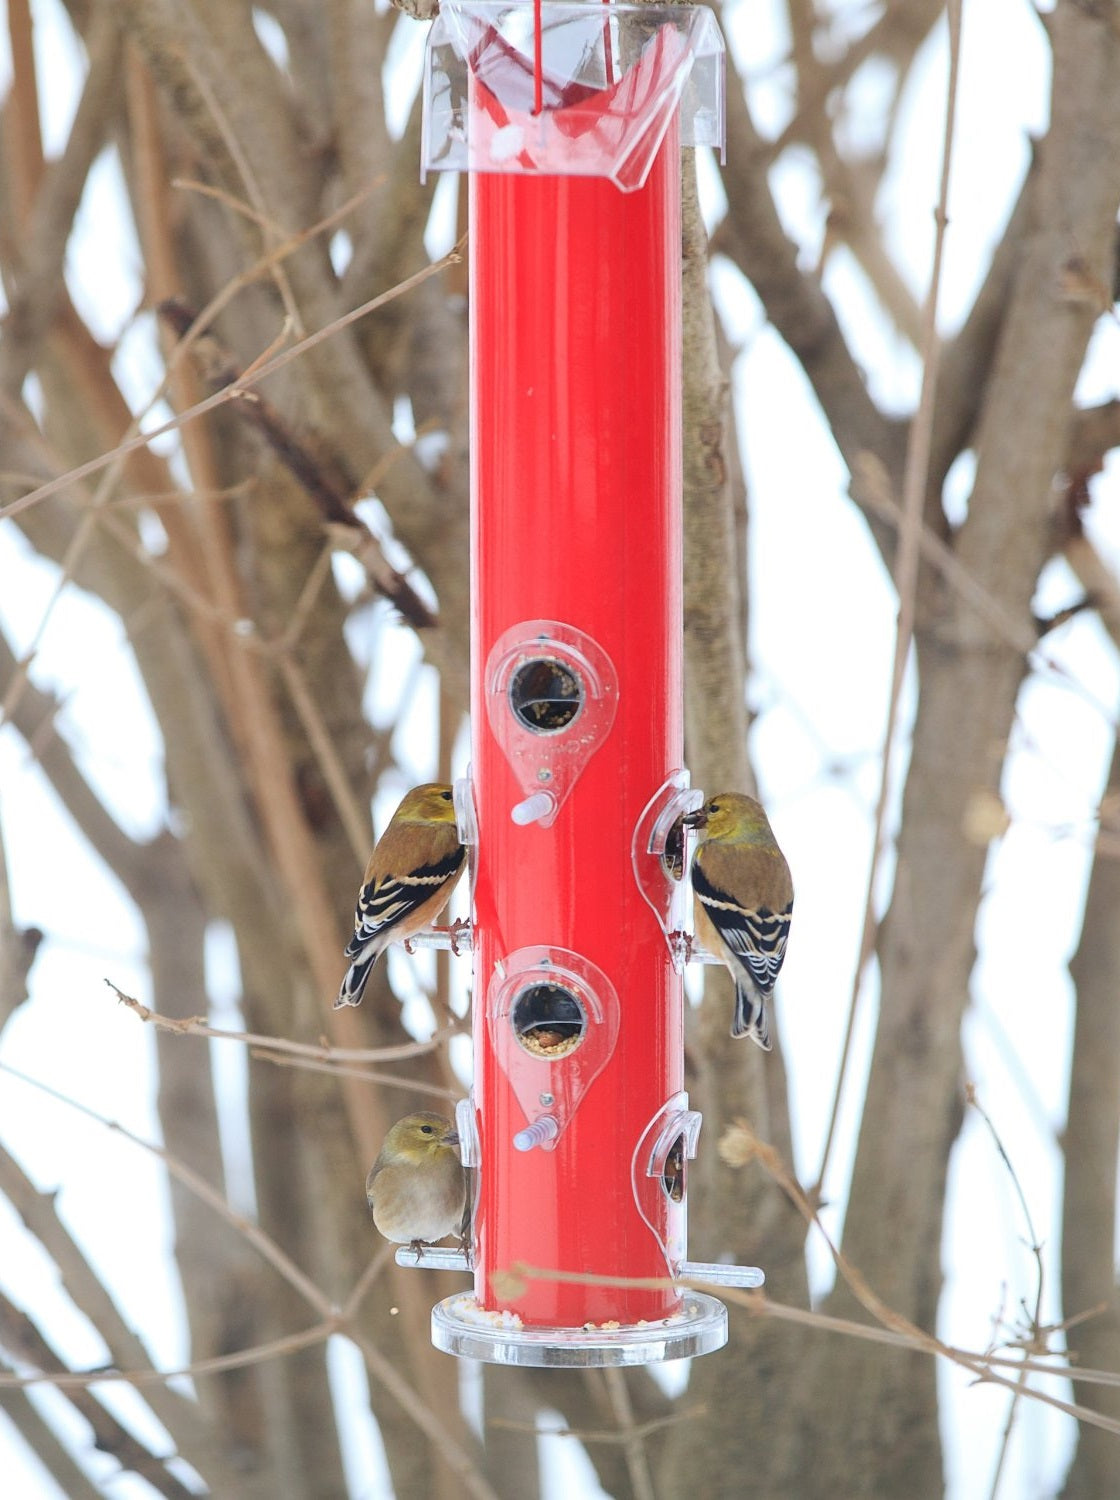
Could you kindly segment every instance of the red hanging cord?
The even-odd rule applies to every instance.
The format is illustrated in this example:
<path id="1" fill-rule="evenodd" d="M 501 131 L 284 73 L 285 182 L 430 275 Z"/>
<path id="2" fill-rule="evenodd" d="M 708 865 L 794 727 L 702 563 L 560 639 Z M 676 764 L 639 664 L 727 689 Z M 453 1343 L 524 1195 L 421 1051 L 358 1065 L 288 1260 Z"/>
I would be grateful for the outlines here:
<path id="1" fill-rule="evenodd" d="M 533 115 L 539 115 L 543 108 L 543 39 L 542 0 L 534 0 L 534 102 Z"/>
<path id="2" fill-rule="evenodd" d="M 609 14 L 603 21 L 603 37 L 605 68 L 605 81 L 609 87 L 614 85 L 615 78 L 610 29 Z M 603 5 L 608 5 L 611 0 L 603 0 Z"/>

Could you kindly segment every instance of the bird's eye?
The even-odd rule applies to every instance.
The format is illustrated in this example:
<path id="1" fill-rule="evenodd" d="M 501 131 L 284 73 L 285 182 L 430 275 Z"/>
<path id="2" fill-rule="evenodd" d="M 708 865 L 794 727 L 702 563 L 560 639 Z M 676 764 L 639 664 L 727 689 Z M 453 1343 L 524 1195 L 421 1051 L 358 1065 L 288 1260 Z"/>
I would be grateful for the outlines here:
<path id="1" fill-rule="evenodd" d="M 449 802 L 453 800 L 453 792 L 445 790 L 440 792 L 439 795 L 442 799 Z"/>
<path id="2" fill-rule="evenodd" d="M 421 1126 L 421 1132 L 427 1135 L 434 1133 L 434 1127 L 428 1124 L 426 1124 Z"/>

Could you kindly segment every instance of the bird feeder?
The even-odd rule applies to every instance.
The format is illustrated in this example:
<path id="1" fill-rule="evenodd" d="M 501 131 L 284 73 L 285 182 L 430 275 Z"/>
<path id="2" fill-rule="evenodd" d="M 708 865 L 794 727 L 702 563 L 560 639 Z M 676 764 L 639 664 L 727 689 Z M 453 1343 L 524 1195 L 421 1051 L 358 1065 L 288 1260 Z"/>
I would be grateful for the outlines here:
<path id="1" fill-rule="evenodd" d="M 723 145 L 723 42 L 709 10 L 681 6 L 445 0 L 427 43 L 423 167 L 468 173 L 470 205 L 472 771 L 456 792 L 472 870 L 474 1088 L 458 1115 L 465 1162 L 477 1169 L 472 1234 L 473 1295 L 448 1298 L 433 1310 L 433 1342 L 451 1353 L 505 1363 L 545 1365 L 629 1364 L 708 1352 L 726 1341 L 726 1311 L 718 1299 L 671 1285 L 682 1273 L 753 1286 L 763 1279 L 753 1268 L 692 1267 L 686 1257 L 687 1170 L 701 1121 L 683 1092 L 683 956 L 673 937 L 682 924 L 684 852 L 674 842 L 679 816 L 700 804 L 682 764 L 680 144 Z"/>

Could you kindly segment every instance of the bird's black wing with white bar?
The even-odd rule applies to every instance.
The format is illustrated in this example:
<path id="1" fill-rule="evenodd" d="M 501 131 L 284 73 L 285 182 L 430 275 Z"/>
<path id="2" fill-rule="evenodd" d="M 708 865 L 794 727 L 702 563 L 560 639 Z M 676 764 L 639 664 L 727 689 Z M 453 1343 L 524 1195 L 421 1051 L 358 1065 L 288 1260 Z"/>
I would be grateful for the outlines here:
<path id="1" fill-rule="evenodd" d="M 697 862 L 692 869 L 693 892 L 727 948 L 746 972 L 747 977 L 764 998 L 770 995 L 784 958 L 792 911 L 792 901 L 779 913 L 764 906 L 748 911 L 707 877 Z"/>
<path id="2" fill-rule="evenodd" d="M 372 939 L 389 936 L 390 931 L 404 923 L 441 892 L 449 881 L 457 875 L 465 859 L 465 850 L 460 846 L 441 859 L 421 866 L 405 875 L 390 874 L 363 887 L 359 893 L 355 916 L 355 931 L 345 951 L 346 958 L 355 959 Z"/>

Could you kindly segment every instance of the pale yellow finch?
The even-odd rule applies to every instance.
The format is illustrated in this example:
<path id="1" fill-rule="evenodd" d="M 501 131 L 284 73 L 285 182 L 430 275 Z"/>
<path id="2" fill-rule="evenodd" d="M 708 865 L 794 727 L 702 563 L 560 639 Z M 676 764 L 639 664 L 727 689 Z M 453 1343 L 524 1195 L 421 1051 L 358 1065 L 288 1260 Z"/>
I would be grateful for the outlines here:
<path id="1" fill-rule="evenodd" d="M 465 849 L 459 841 L 451 786 L 436 783 L 417 786 L 406 794 L 370 855 L 356 905 L 354 933 L 344 952 L 351 963 L 334 1006 L 359 1005 L 372 965 L 391 942 L 404 941 L 434 921 L 447 902 L 465 864 Z"/>
<path id="2" fill-rule="evenodd" d="M 697 935 L 706 949 L 722 959 L 735 982 L 736 998 L 731 1034 L 735 1037 L 749 1036 L 766 1051 L 771 1049 L 766 1008 L 784 958 L 793 904 L 793 885 L 788 865 L 775 839 L 765 811 L 755 799 L 740 793 L 722 793 L 709 799 L 698 811 L 683 820 L 701 830 L 702 841 L 693 860 L 692 875 Z"/>
<path id="3" fill-rule="evenodd" d="M 396 1243 L 412 1243 L 419 1255 L 424 1245 L 465 1230 L 466 1177 L 458 1151 L 459 1137 L 449 1121 L 437 1114 L 419 1111 L 404 1118 L 391 1127 L 366 1181 L 366 1192 L 375 1225 L 384 1237 Z"/>

